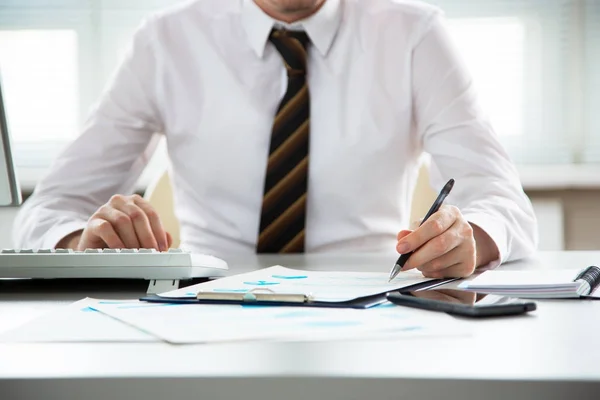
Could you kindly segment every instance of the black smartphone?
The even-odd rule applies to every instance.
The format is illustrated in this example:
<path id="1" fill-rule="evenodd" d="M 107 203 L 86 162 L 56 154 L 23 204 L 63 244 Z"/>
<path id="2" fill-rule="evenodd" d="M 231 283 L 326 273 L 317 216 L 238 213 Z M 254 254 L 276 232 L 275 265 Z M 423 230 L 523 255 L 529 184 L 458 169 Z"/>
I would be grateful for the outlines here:
<path id="1" fill-rule="evenodd" d="M 451 289 L 437 289 L 435 290 L 427 290 L 403 292 L 401 291 L 388 293 L 387 297 L 390 302 L 399 305 L 412 307 L 470 317 L 482 317 L 516 315 L 536 310 L 536 303 L 515 298 Z"/>

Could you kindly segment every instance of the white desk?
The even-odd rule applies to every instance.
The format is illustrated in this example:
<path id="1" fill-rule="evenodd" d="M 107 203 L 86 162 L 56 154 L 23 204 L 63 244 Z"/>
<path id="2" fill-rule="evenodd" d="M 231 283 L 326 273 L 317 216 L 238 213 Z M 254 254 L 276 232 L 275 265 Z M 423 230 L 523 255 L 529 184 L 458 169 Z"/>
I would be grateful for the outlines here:
<path id="1" fill-rule="evenodd" d="M 528 399 L 600 399 L 600 301 L 556 300 L 538 302 L 538 310 L 531 315 L 479 321 L 462 320 L 473 328 L 474 334 L 469 337 L 328 343 L 263 343 L 175 346 L 160 343 L 150 344 L 0 344 L 0 399 L 142 399 L 146 400 L 207 399 L 345 399 Z M 86 297 L 131 298 L 143 294 L 144 284 L 114 286 L 66 291 L 64 283 L 46 285 L 18 293 L 19 286 L 0 284 L 0 330 L 22 323 L 49 309 Z M 362 256 L 358 257 L 255 258 L 230 262 L 235 272 L 279 263 L 294 267 L 305 265 L 310 269 L 388 270 L 391 257 Z M 577 252 L 573 253 L 540 253 L 538 260 L 505 265 L 503 269 L 579 267 L 600 263 L 600 252 Z"/>

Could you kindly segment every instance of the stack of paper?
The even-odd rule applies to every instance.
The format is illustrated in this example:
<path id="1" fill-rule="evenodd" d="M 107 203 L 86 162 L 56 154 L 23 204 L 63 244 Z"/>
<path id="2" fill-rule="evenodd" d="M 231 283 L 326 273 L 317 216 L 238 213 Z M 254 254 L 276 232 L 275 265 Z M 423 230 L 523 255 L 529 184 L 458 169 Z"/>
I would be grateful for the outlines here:
<path id="1" fill-rule="evenodd" d="M 381 337 L 402 338 L 416 336 L 465 334 L 464 326 L 446 314 L 401 307 L 390 304 L 381 294 L 395 289 L 429 281 L 417 272 L 402 273 L 390 283 L 386 273 L 368 273 L 299 271 L 277 266 L 214 281 L 162 294 L 158 299 L 165 302 L 148 302 L 135 300 L 117 301 L 87 299 L 31 323 L 6 335 L 2 340 L 59 341 L 140 341 L 157 340 L 179 344 L 266 340 L 277 341 L 336 340 Z M 289 302 L 259 306 L 253 297 L 257 292 L 287 298 L 291 293 L 307 301 L 293 305 Z M 212 296 L 225 294 L 235 297 L 241 293 L 244 298 L 236 304 L 198 304 L 197 297 L 199 292 L 208 293 Z M 344 308 L 329 308 L 333 305 L 352 308 L 353 304 L 333 304 L 378 295 L 364 309 Z M 327 308 L 306 307 L 318 303 Z M 249 303 L 244 299 L 250 295 Z"/>
<path id="2" fill-rule="evenodd" d="M 401 337 L 439 335 L 450 336 L 464 333 L 464 329 L 459 326 L 457 321 L 445 314 L 399 307 L 388 303 L 366 310 L 317 308 L 227 305 L 159 304 L 139 303 L 123 305 L 100 304 L 92 307 L 103 313 L 167 342 L 179 344 L 205 343 L 256 340 L 294 341 L 359 339 L 378 337 Z"/>
<path id="3" fill-rule="evenodd" d="M 45 314 L 23 325 L 0 334 L 0 341 L 9 342 L 148 342 L 159 341 L 154 336 L 150 335 L 101 313 L 90 307 L 98 305 L 111 304 L 124 304 L 138 303 L 138 300 L 97 300 L 87 298 Z"/>
<path id="4" fill-rule="evenodd" d="M 238 341 L 301 341 L 388 338 L 397 339 L 428 336 L 452 336 L 468 334 L 468 330 L 458 321 L 446 314 L 401 307 L 388 303 L 365 310 L 321 308 L 224 305 L 173 304 L 159 304 L 142 302 L 135 300 L 105 300 L 85 299 L 51 313 L 0 336 L 0 341 L 39 342 L 142 342 L 161 341 L 178 344 L 215 343 Z"/>

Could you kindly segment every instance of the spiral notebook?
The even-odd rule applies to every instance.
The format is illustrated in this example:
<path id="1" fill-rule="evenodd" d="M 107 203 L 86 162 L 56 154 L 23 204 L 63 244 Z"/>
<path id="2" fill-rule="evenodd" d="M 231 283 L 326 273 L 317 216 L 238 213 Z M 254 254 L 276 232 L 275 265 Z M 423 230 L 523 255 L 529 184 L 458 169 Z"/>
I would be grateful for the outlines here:
<path id="1" fill-rule="evenodd" d="M 581 270 L 568 269 L 564 270 L 511 271 L 501 270 L 487 271 L 470 281 L 466 281 L 459 285 L 461 289 L 499 295 L 529 298 L 600 298 L 600 268 L 596 266 L 591 266 Z"/>

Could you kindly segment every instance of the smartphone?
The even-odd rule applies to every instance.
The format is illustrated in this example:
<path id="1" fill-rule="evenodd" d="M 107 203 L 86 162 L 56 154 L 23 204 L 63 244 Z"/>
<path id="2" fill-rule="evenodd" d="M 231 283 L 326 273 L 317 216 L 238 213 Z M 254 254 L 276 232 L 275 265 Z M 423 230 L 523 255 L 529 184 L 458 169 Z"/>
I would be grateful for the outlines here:
<path id="1" fill-rule="evenodd" d="M 388 293 L 387 297 L 390 302 L 399 305 L 435 311 L 445 312 L 451 314 L 469 317 L 482 317 L 516 315 L 536 310 L 536 303 L 506 296 L 491 295 L 467 291 L 450 289 L 437 289 L 435 290 L 427 290 L 403 292 L 401 291 Z"/>

